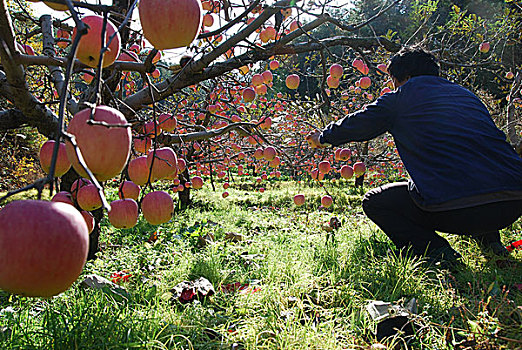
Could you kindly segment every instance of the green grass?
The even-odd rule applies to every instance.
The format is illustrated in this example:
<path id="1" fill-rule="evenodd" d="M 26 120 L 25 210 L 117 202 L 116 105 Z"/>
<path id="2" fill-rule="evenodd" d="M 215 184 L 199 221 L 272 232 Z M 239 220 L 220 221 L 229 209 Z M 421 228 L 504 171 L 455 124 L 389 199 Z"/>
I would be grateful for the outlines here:
<path id="1" fill-rule="evenodd" d="M 81 287 L 79 281 L 63 294 L 48 300 L 24 298 L 0 292 L 0 349 L 231 349 L 235 343 L 238 349 L 362 349 L 376 343 L 372 332 L 375 326 L 364 309 L 370 300 L 405 302 L 415 296 L 419 306 L 416 335 L 412 338 L 400 339 L 400 335 L 386 343 L 391 347 L 398 345 L 414 349 L 453 349 L 454 343 L 465 341 L 469 349 L 518 348 L 522 347 L 522 292 L 516 288 L 522 281 L 522 252 L 514 253 L 513 258 L 518 264 L 503 269 L 484 257 L 470 240 L 452 236 L 448 237 L 465 258 L 466 268 L 456 273 L 432 268 L 417 259 L 395 255 L 390 241 L 363 214 L 360 207 L 361 191 L 340 181 L 325 186 L 335 199 L 334 208 L 318 210 L 324 189 L 304 183 L 263 182 L 266 192 L 261 194 L 252 187 L 233 184 L 226 199 L 221 199 L 221 191 L 213 192 L 207 188 L 194 193 L 194 205 L 183 211 L 176 212 L 172 221 L 157 228 L 142 221 L 132 230 L 116 230 L 104 221 L 101 236 L 103 248 L 96 260 L 88 262 L 83 274 L 93 273 L 109 278 L 113 272 L 125 271 L 133 276 L 121 285 L 130 293 L 128 299 Z M 211 281 L 217 293 L 211 297 L 186 304 L 174 300 L 171 289 L 181 281 L 195 279 L 202 276 Z M 223 293 L 219 286 L 233 282 L 247 283 L 256 288 L 254 292 Z M 336 232 L 334 240 L 329 240 L 323 227 L 334 214 L 343 224 Z M 520 222 L 502 232 L 505 242 L 519 238 Z M 296 209 L 291 198 L 298 193 L 306 194 L 307 203 Z M 198 236 L 213 235 L 214 243 L 199 248 Z M 244 241 L 234 243 L 224 239 L 229 232 L 241 234 Z M 158 241 L 149 244 L 149 236 L 157 230 Z"/>

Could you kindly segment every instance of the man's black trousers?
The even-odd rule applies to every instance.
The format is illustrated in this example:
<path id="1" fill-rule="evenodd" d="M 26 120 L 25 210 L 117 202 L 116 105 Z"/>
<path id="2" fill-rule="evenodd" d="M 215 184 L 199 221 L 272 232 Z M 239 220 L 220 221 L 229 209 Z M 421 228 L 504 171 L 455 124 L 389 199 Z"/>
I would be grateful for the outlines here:
<path id="1" fill-rule="evenodd" d="M 406 247 L 411 247 L 413 253 L 420 255 L 449 245 L 448 241 L 436 233 L 436 231 L 447 233 L 471 236 L 485 243 L 500 242 L 499 230 L 508 226 L 517 220 L 522 214 L 522 200 L 518 200 L 498 202 L 460 209 L 432 212 L 423 210 L 417 206 L 410 196 L 407 182 L 399 182 L 386 185 L 370 190 L 363 199 L 362 206 L 365 213 L 373 222 L 377 224 L 399 249 Z"/>

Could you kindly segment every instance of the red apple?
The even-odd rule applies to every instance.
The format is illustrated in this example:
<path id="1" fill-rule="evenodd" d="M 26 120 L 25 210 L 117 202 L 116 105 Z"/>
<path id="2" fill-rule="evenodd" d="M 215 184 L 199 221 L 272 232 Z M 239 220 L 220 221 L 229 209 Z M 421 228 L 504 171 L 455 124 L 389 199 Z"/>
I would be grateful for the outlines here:
<path id="1" fill-rule="evenodd" d="M 189 46 L 199 33 L 202 22 L 202 10 L 200 0 L 141 0 L 139 6 L 139 16 L 144 37 L 158 50 L 170 49 Z"/>
<path id="2" fill-rule="evenodd" d="M 75 180 L 71 186 L 71 195 L 74 201 L 75 200 L 76 202 L 77 194 L 80 188 L 89 184 L 91 184 L 91 181 L 87 179 L 83 178 L 78 178 L 80 179 Z"/>
<path id="3" fill-rule="evenodd" d="M 82 36 L 78 45 L 76 56 L 81 62 L 93 68 L 97 68 L 99 62 L 101 47 L 101 35 L 103 27 L 103 17 L 98 15 L 90 15 L 82 18 L 82 22 L 86 24 L 88 28 L 88 33 Z M 105 33 L 105 46 L 108 42 L 109 38 L 116 32 L 116 35 L 111 42 L 108 49 L 103 56 L 103 60 L 102 67 L 107 67 L 113 63 L 119 55 L 120 49 L 120 36 L 115 25 L 108 20 Z M 74 27 L 72 39 L 73 41 L 77 33 L 77 29 Z"/>
<path id="4" fill-rule="evenodd" d="M 343 67 L 339 64 L 333 64 L 330 68 L 329 73 L 330 71 L 330 76 L 331 76 L 335 79 L 339 79 L 342 77 L 343 73 Z"/>
<path id="5" fill-rule="evenodd" d="M 340 84 L 340 80 L 337 78 L 332 77 L 334 76 L 328 76 L 327 79 L 327 84 L 329 88 L 338 88 Z"/>
<path id="6" fill-rule="evenodd" d="M 77 202 L 80 208 L 87 211 L 91 211 L 102 207 L 102 202 L 99 194 L 97 189 L 94 184 L 89 184 L 82 187 L 78 190 L 77 197 Z"/>
<path id="7" fill-rule="evenodd" d="M 340 151 L 339 155 L 339 159 L 342 161 L 346 161 L 350 159 L 351 155 L 351 151 L 348 149 L 344 148 Z"/>
<path id="8" fill-rule="evenodd" d="M 358 177 L 364 174 L 366 170 L 366 167 L 364 163 L 362 162 L 356 162 L 353 166 L 354 173 L 356 177 Z"/>
<path id="9" fill-rule="evenodd" d="M 349 179 L 353 176 L 354 172 L 353 168 L 351 166 L 347 165 L 343 165 L 340 170 L 340 176 L 346 179 Z"/>
<path id="10" fill-rule="evenodd" d="M 256 93 L 254 89 L 250 87 L 244 89 L 242 94 L 243 100 L 246 103 L 254 101 L 256 96 Z"/>
<path id="11" fill-rule="evenodd" d="M 87 108 L 75 114 L 69 124 L 67 131 L 75 136 L 78 146 L 87 165 L 94 175 L 100 181 L 104 181 L 112 178 L 120 173 L 124 167 L 130 154 L 130 149 L 132 137 L 130 128 L 126 127 L 108 127 L 100 125 L 91 125 L 87 123 L 91 113 L 91 109 Z M 122 125 L 127 124 L 125 117 L 117 110 L 107 106 L 97 106 L 94 110 L 94 120 L 104 122 L 110 125 Z M 67 155 L 77 173 L 86 178 L 87 174 L 79 163 L 74 149 L 71 143 L 67 141 L 66 145 Z"/>
<path id="12" fill-rule="evenodd" d="M 269 66 L 271 70 L 275 70 L 275 69 L 279 68 L 280 65 L 278 61 L 276 60 L 274 60 L 270 62 Z"/>
<path id="13" fill-rule="evenodd" d="M 67 157 L 66 147 L 64 143 L 60 143 L 58 150 L 54 175 L 55 177 L 59 177 L 66 173 L 71 167 L 71 163 Z M 49 140 L 44 143 L 41 148 L 39 153 L 40 163 L 45 173 L 49 174 L 51 163 L 54 147 L 56 143 L 54 140 Z"/>
<path id="14" fill-rule="evenodd" d="M 120 184 L 119 188 L 118 195 L 120 199 L 133 199 L 137 201 L 140 193 L 140 186 L 136 185 L 134 182 L 130 181 L 125 181 Z"/>
<path id="15" fill-rule="evenodd" d="M 305 202 L 305 196 L 303 194 L 299 194 L 294 196 L 293 200 L 295 204 L 295 205 L 300 206 L 304 204 Z"/>
<path id="16" fill-rule="evenodd" d="M 333 204 L 333 200 L 331 196 L 327 195 L 326 195 L 321 198 L 321 205 L 326 208 L 328 208 Z"/>
<path id="17" fill-rule="evenodd" d="M 178 173 L 183 173 L 185 171 L 186 167 L 186 161 L 182 158 L 178 158 L 177 163 Z"/>
<path id="18" fill-rule="evenodd" d="M 488 42 L 482 42 L 479 47 L 479 51 L 483 53 L 485 53 L 489 52 L 490 48 L 490 43 Z"/>
<path id="19" fill-rule="evenodd" d="M 269 162 L 269 166 L 272 168 L 277 168 L 281 163 L 281 161 L 279 157 L 277 155 L 274 159 Z"/>
<path id="20" fill-rule="evenodd" d="M 270 145 L 263 150 L 263 156 L 265 160 L 270 161 L 271 161 L 276 157 L 277 153 L 276 149 Z"/>
<path id="21" fill-rule="evenodd" d="M 146 184 L 149 178 L 149 168 L 147 164 L 147 156 L 142 156 L 134 159 L 130 161 L 127 169 L 130 180 L 136 184 L 142 186 Z M 153 181 L 153 179 L 150 180 Z"/>
<path id="22" fill-rule="evenodd" d="M 174 115 L 168 114 L 161 114 L 158 118 L 158 122 L 159 126 L 163 131 L 170 132 L 175 130 L 177 126 L 177 120 Z"/>
<path id="23" fill-rule="evenodd" d="M 287 88 L 292 89 L 294 90 L 298 88 L 300 82 L 300 78 L 299 76 L 295 74 L 290 74 L 292 75 L 287 76 L 285 83 L 286 83 Z"/>
<path id="24" fill-rule="evenodd" d="M 95 221 L 94 217 L 90 212 L 83 210 L 80 213 L 84 219 L 87 226 L 88 232 L 89 234 L 92 233 L 93 229 L 94 229 Z"/>
<path id="25" fill-rule="evenodd" d="M 273 75 L 270 71 L 266 71 L 262 73 L 263 80 L 265 84 L 269 84 L 272 83 L 273 79 Z"/>
<path id="26" fill-rule="evenodd" d="M 202 188 L 204 183 L 202 178 L 198 176 L 196 176 L 191 179 L 193 189 L 200 189 Z"/>
<path id="27" fill-rule="evenodd" d="M 60 202 L 69 204 L 74 206 L 74 204 L 71 193 L 70 193 L 66 191 L 61 191 L 57 193 L 56 193 L 51 200 L 51 201 L 56 202 Z"/>
<path id="28" fill-rule="evenodd" d="M 363 77 L 359 80 L 360 84 L 360 87 L 363 89 L 367 89 L 371 84 L 371 79 L 368 77 Z"/>
<path id="29" fill-rule="evenodd" d="M 318 169 L 320 173 L 325 174 L 329 173 L 331 169 L 331 167 L 330 162 L 326 161 L 321 161 L 318 165 Z"/>
<path id="30" fill-rule="evenodd" d="M 151 147 L 152 145 L 152 141 L 150 138 L 143 136 L 139 137 L 137 137 L 133 138 L 134 150 L 135 148 L 136 152 L 143 153 L 148 153 L 148 151 Z"/>
<path id="31" fill-rule="evenodd" d="M 264 156 L 264 152 L 262 148 L 258 148 L 254 151 L 253 156 L 256 160 L 259 160 L 263 158 Z"/>
<path id="32" fill-rule="evenodd" d="M 262 85 L 264 83 L 264 79 L 262 75 L 260 74 L 254 74 L 252 77 L 252 78 L 251 82 L 254 87 Z"/>
<path id="33" fill-rule="evenodd" d="M 138 206 L 137 202 L 133 199 L 122 199 L 111 202 L 111 209 L 108 213 L 108 218 L 111 224 L 116 228 L 126 228 L 126 229 L 134 227 L 136 225 L 138 218 Z"/>
<path id="34" fill-rule="evenodd" d="M 58 294 L 68 289 L 80 274 L 86 261 L 89 244 L 89 236 L 85 221 L 79 211 L 69 204 L 34 200 L 23 200 L 9 203 L 0 211 L 0 288 L 11 293 L 34 297 L 50 297 Z"/>
<path id="35" fill-rule="evenodd" d="M 155 180 L 162 179 L 175 173 L 177 174 L 177 157 L 175 153 L 172 148 L 168 147 L 164 147 L 155 150 L 155 157 L 154 154 L 154 150 L 149 151 L 147 158 L 147 166 L 149 169 L 152 165 L 152 179 Z M 154 162 L 152 162 L 153 158 L 154 157 Z"/>
<path id="36" fill-rule="evenodd" d="M 158 225 L 167 222 L 171 219 L 174 208 L 173 200 L 169 194 L 163 191 L 155 191 L 147 194 L 143 199 L 141 205 L 142 212 L 147 222 L 153 225 Z"/>

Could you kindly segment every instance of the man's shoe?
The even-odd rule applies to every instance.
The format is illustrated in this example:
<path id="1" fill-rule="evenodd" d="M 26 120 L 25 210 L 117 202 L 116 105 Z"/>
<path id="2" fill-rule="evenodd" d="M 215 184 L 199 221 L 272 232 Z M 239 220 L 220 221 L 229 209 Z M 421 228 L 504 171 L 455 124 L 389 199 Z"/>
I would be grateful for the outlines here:
<path id="1" fill-rule="evenodd" d="M 432 264 L 436 266 L 440 267 L 444 269 L 455 268 L 463 265 L 462 260 L 462 256 L 450 246 L 446 246 L 434 249 L 427 252 L 426 257 L 427 261 Z"/>
<path id="2" fill-rule="evenodd" d="M 477 241 L 477 242 L 482 252 L 487 255 L 491 255 L 491 254 L 502 257 L 506 257 L 510 254 L 508 250 L 506 249 L 502 243 L 498 241 L 494 242 L 485 242 L 478 240 Z"/>

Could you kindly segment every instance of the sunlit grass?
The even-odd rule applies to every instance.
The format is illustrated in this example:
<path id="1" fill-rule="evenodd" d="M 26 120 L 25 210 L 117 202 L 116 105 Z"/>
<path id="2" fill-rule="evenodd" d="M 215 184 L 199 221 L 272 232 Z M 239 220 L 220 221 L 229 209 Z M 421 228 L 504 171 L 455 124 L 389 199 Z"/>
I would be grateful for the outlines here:
<path id="1" fill-rule="evenodd" d="M 416 298 L 419 308 L 418 330 L 413 338 L 389 340 L 389 344 L 408 344 L 409 348 L 451 349 L 454 343 L 468 339 L 478 346 L 488 341 L 498 347 L 515 347 L 520 344 L 522 292 L 518 290 L 522 273 L 520 251 L 513 256 L 518 265 L 501 268 L 484 257 L 470 240 L 452 236 L 448 237 L 465 258 L 466 267 L 456 272 L 434 269 L 418 259 L 397 254 L 388 239 L 362 213 L 360 203 L 362 191 L 345 182 L 327 183 L 325 188 L 335 199 L 334 207 L 319 210 L 321 196 L 326 193 L 324 188 L 306 183 L 264 183 L 265 192 L 260 194 L 258 184 L 242 190 L 237 182 L 227 190 L 231 195 L 223 200 L 220 183 L 214 193 L 209 187 L 193 193 L 194 204 L 184 211 L 177 211 L 170 223 L 157 227 L 141 222 L 131 230 L 116 230 L 105 221 L 102 226 L 102 250 L 97 259 L 87 264 L 83 275 L 94 273 L 109 279 L 113 272 L 122 271 L 131 274 L 129 281 L 121 283 L 129 293 L 128 299 L 81 287 L 79 281 L 61 296 L 46 300 L 31 299 L 0 293 L 0 347 L 7 349 L 230 349 L 234 343 L 244 349 L 332 349 L 363 348 L 376 342 L 372 332 L 374 325 L 364 308 L 370 300 L 401 302 Z M 204 300 L 183 304 L 172 298 L 172 288 L 180 282 L 205 276 L 213 285 L 217 294 Z M 220 286 L 236 282 L 253 287 L 245 292 L 222 293 Z M 332 216 L 336 216 L 343 224 L 329 239 L 324 227 Z M 520 222 L 502 232 L 505 242 L 519 238 Z M 296 207 L 291 200 L 296 193 L 304 193 L 307 201 L 303 207 Z M 231 232 L 241 235 L 243 240 L 233 243 L 224 238 Z M 197 241 L 200 236 L 213 237 L 213 242 L 203 246 Z M 152 232 L 157 232 L 158 241 L 148 242 Z"/>

